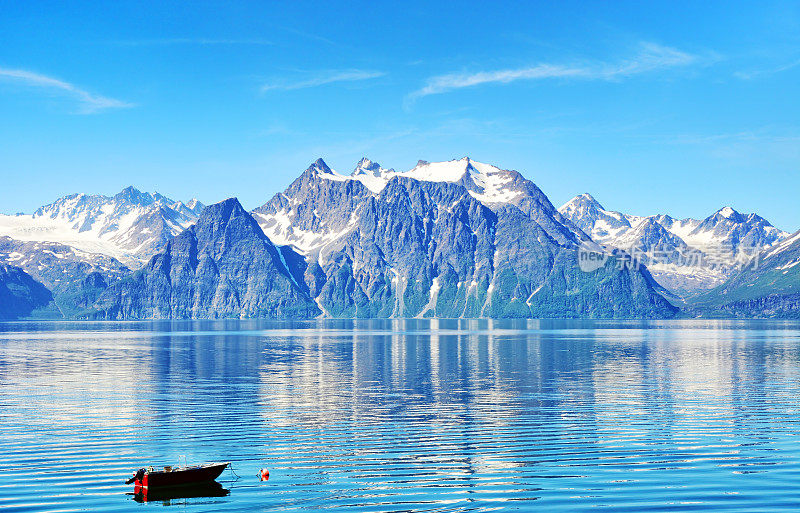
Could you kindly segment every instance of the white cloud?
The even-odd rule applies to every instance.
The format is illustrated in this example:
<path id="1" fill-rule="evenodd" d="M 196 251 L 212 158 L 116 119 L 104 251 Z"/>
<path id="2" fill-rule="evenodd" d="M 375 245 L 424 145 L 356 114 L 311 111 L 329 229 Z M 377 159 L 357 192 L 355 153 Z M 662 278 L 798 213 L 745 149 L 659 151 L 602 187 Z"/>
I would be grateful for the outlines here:
<path id="1" fill-rule="evenodd" d="M 662 69 L 692 64 L 700 60 L 697 56 L 668 47 L 651 43 L 641 43 L 639 51 L 635 57 L 614 64 L 598 62 L 571 65 L 553 64 L 537 64 L 530 67 L 472 73 L 448 74 L 431 77 L 424 87 L 409 94 L 407 100 L 413 100 L 422 97 L 485 84 L 504 84 L 520 80 L 567 79 L 598 80 L 613 80 Z"/>
<path id="2" fill-rule="evenodd" d="M 304 80 L 294 81 L 278 81 L 266 84 L 262 86 L 261 90 L 265 92 L 272 90 L 293 90 L 320 86 L 338 82 L 348 82 L 366 80 L 385 76 L 384 72 L 354 69 L 356 70 L 348 70 L 330 71 Z"/>
<path id="3" fill-rule="evenodd" d="M 68 82 L 26 70 L 0 68 L 0 79 L 8 80 L 20 83 L 27 86 L 41 88 L 66 94 L 76 99 L 81 105 L 80 113 L 92 113 L 107 109 L 132 107 L 132 104 L 111 98 L 90 93 Z"/>

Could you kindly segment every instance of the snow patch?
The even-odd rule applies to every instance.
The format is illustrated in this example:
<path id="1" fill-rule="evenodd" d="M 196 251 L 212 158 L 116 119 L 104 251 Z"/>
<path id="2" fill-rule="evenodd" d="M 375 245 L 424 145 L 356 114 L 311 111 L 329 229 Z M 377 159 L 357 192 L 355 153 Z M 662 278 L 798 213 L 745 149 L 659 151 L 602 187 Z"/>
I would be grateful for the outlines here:
<path id="1" fill-rule="evenodd" d="M 438 276 L 433 279 L 429 294 L 429 299 L 427 303 L 421 310 L 417 317 L 422 317 L 426 312 L 430 311 L 435 314 L 435 309 L 438 298 L 438 294 L 441 287 L 441 284 Z"/>
<path id="2" fill-rule="evenodd" d="M 509 203 L 519 199 L 523 194 L 509 187 L 513 184 L 513 177 L 510 172 L 491 165 L 473 161 L 466 157 L 458 160 L 431 163 L 421 162 L 411 170 L 403 172 L 397 172 L 391 169 L 387 170 L 366 159 L 362 159 L 351 176 L 343 175 L 335 171 L 318 173 L 320 177 L 334 181 L 356 180 L 360 182 L 375 195 L 379 194 L 391 179 L 397 177 L 404 177 L 420 181 L 453 183 L 458 182 L 468 174 L 475 184 L 482 191 L 469 191 L 473 197 L 484 204 Z"/>
<path id="3" fill-rule="evenodd" d="M 800 240 L 800 230 L 775 246 L 772 250 L 767 253 L 766 257 L 768 258 L 784 252 Z"/>
<path id="4" fill-rule="evenodd" d="M 254 216 L 265 234 L 275 245 L 290 246 L 305 256 L 345 237 L 357 227 L 358 218 L 355 212 L 351 216 L 346 226 L 342 229 L 337 231 L 325 230 L 317 232 L 305 230 L 295 226 L 289 214 L 285 209 L 272 214 L 254 213 Z"/>
<path id="5" fill-rule="evenodd" d="M 775 268 L 778 270 L 787 270 L 796 266 L 800 264 L 800 260 L 796 260 L 796 261 L 788 263 L 778 267 Z"/>

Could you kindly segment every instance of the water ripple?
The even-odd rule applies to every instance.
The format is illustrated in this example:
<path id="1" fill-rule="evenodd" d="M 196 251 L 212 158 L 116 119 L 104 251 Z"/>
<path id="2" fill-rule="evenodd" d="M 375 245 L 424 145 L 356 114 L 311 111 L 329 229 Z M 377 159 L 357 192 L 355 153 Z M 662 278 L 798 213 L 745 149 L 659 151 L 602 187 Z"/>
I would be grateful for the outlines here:
<path id="1" fill-rule="evenodd" d="M 4 511 L 122 511 L 140 507 L 123 481 L 141 465 L 227 460 L 241 478 L 227 472 L 220 479 L 229 494 L 218 497 L 176 497 L 157 502 L 191 511 L 329 510 L 430 512 L 611 509 L 615 511 L 770 510 L 796 511 L 800 505 L 800 324 L 788 322 L 696 321 L 676 322 L 454 321 L 395 320 L 387 321 L 342 321 L 151 323 L 0 323 L 0 507 Z M 262 483 L 255 475 L 262 466 L 270 469 L 271 479 Z"/>

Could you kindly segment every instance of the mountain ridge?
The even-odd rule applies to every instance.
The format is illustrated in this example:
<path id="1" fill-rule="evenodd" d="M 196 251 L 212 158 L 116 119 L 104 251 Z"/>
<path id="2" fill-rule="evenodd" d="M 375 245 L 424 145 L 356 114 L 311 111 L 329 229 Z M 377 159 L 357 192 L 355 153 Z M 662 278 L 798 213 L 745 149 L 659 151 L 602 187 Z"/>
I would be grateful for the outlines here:
<path id="1" fill-rule="evenodd" d="M 34 279 L 27 273 L 18 267 L 0 263 L 0 312 L 0 320 L 12 320 L 32 314 L 36 309 L 45 307 L 52 302 L 52 293 L 43 285 Z"/>
<path id="2" fill-rule="evenodd" d="M 196 223 L 168 242 L 162 251 L 153 256 L 142 269 L 106 289 L 96 303 L 92 318 L 111 319 L 163 318 L 172 319 L 295 317 L 313 317 L 319 313 L 315 303 L 297 282 L 288 268 L 284 256 L 264 235 L 257 223 L 234 197 L 205 208 Z"/>
<path id="3" fill-rule="evenodd" d="M 774 246 L 763 250 L 754 262 L 719 286 L 706 293 L 693 298 L 692 305 L 698 309 L 697 315 L 708 316 L 728 315 L 738 317 L 767 317 L 800 318 L 800 230 Z"/>
<path id="4" fill-rule="evenodd" d="M 30 215 L 0 215 L 0 234 L 22 241 L 53 242 L 69 245 L 87 253 L 100 253 L 114 258 L 133 268 L 139 267 L 168 240 L 192 224 L 204 206 L 196 200 L 190 201 L 191 206 L 156 193 L 142 192 L 131 185 L 113 196 L 93 195 L 79 193 L 67 195 L 39 208 Z"/>
<path id="5" fill-rule="evenodd" d="M 590 193 L 582 194 L 557 209 L 537 186 L 516 170 L 506 170 L 465 157 L 445 162 L 419 161 L 410 171 L 395 171 L 365 157 L 347 175 L 336 172 L 320 157 L 284 189 L 248 213 L 234 197 L 207 207 L 194 200 L 184 203 L 130 187 L 110 196 L 75 194 L 61 198 L 11 226 L 31 239 L 42 236 L 34 224 L 57 220 L 93 252 L 56 241 L 19 240 L 6 236 L 9 216 L 0 216 L 0 263 L 19 264 L 47 287 L 63 316 L 114 319 L 154 318 L 343 317 L 516 317 L 668 318 L 678 314 L 677 303 L 689 314 L 706 315 L 691 294 L 675 294 L 675 284 L 690 277 L 709 290 L 738 276 L 742 248 L 751 243 L 761 250 L 779 246 L 787 235 L 756 214 L 742 214 L 727 205 L 703 220 L 673 218 L 667 215 L 633 216 L 605 209 Z M 697 241 L 720 243 L 724 250 L 711 265 L 687 266 L 686 254 L 709 258 Z M 109 254 L 108 246 L 122 243 L 141 251 L 130 268 Z"/>
<path id="6" fill-rule="evenodd" d="M 588 292 L 577 285 L 577 253 L 584 245 L 598 251 L 602 250 L 557 211 L 540 189 L 517 172 L 502 170 L 466 158 L 442 163 L 421 162 L 409 172 L 388 171 L 369 159 L 362 159 L 351 176 L 337 174 L 319 158 L 289 186 L 253 212 L 266 235 L 277 244 L 292 246 L 309 260 L 314 286 L 319 288 L 318 304 L 330 315 L 490 316 L 578 315 L 584 307 L 587 315 L 614 316 L 585 297 Z M 554 295 L 569 285 L 574 297 L 557 308 L 545 303 L 548 275 L 552 279 L 560 273 L 569 279 L 551 283 Z M 505 245 L 519 238 L 513 229 L 521 223 L 527 224 L 531 238 L 525 241 L 532 249 Z M 514 190 L 501 197 L 485 195 L 492 181 L 510 184 Z M 510 250 L 539 264 L 514 264 L 503 254 Z M 359 167 L 369 161 L 370 176 L 381 181 L 365 183 Z M 642 274 L 636 285 L 657 295 L 653 284 Z M 349 288 L 354 296 L 342 305 L 333 300 L 344 296 L 340 288 Z M 636 315 L 641 312 L 628 305 L 618 315 Z M 671 305 L 664 299 L 662 315 L 672 315 Z M 512 305 L 500 306 L 499 297 L 506 293 Z M 502 268 L 495 268 L 496 255 L 501 257 Z M 498 290 L 509 287 L 517 290 Z"/>
<path id="7" fill-rule="evenodd" d="M 657 281 L 673 292 L 685 297 L 716 287 L 737 272 L 739 268 L 762 250 L 775 244 L 787 237 L 788 233 L 774 227 L 765 219 L 754 213 L 744 215 L 727 205 L 703 219 L 677 219 L 665 214 L 635 216 L 605 209 L 591 194 L 585 193 L 577 196 L 559 208 L 561 212 L 599 244 L 633 253 L 648 266 Z"/>

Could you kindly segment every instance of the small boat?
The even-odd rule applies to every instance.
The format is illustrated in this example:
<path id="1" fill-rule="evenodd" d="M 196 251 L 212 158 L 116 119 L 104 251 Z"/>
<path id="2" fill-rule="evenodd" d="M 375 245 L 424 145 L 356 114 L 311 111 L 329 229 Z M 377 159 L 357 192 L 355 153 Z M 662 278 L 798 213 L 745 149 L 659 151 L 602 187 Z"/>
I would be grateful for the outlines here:
<path id="1" fill-rule="evenodd" d="M 194 485 L 212 482 L 229 466 L 229 462 L 223 463 L 210 463 L 201 465 L 176 467 L 166 466 L 161 470 L 157 470 L 152 467 L 139 469 L 125 484 L 135 483 L 135 489 L 148 489 L 178 486 Z"/>

